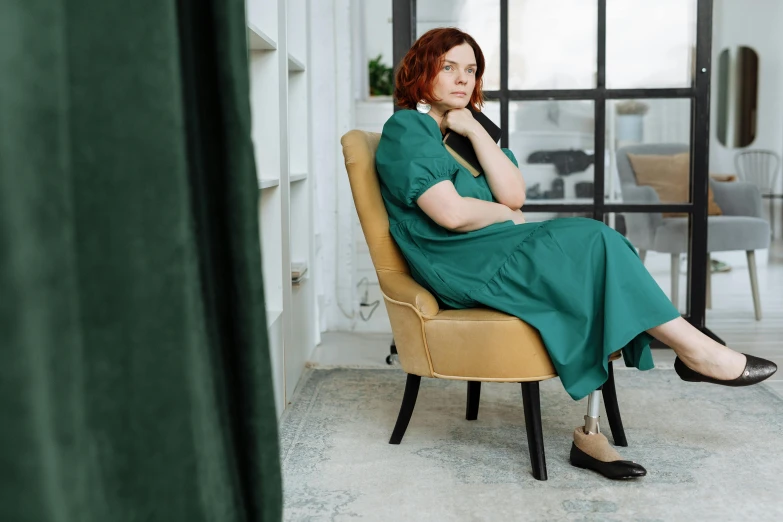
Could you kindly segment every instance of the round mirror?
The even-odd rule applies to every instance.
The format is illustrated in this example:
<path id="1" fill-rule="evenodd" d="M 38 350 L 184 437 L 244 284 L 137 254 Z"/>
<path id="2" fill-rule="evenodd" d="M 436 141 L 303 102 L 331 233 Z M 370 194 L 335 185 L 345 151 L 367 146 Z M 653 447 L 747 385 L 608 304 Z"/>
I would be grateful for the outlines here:
<path id="1" fill-rule="evenodd" d="M 756 134 L 759 58 L 757 54 L 752 48 L 744 46 L 723 49 L 719 56 L 718 65 L 717 136 L 721 144 L 728 148 L 739 148 L 748 146 L 755 140 Z"/>

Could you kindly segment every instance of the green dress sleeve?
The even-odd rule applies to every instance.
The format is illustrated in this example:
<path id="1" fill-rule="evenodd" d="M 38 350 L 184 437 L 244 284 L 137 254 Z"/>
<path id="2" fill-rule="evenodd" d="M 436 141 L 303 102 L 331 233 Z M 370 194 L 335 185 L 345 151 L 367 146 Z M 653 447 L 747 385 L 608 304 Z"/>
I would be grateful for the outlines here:
<path id="1" fill-rule="evenodd" d="M 407 109 L 396 113 L 385 123 L 376 156 L 376 167 L 382 184 L 386 189 L 388 194 L 404 206 L 413 207 L 418 199 L 425 191 L 441 181 L 453 179 L 459 169 L 459 165 L 442 145 L 441 136 L 437 124 L 431 117 Z"/>
<path id="2" fill-rule="evenodd" d="M 510 149 L 506 148 L 500 148 L 518 169 L 519 166 L 518 162 L 514 154 Z"/>

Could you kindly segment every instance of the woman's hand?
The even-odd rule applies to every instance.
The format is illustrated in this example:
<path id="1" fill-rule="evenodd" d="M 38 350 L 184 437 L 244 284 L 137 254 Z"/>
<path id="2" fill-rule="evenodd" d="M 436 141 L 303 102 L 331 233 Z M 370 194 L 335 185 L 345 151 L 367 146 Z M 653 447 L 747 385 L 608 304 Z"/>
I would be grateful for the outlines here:
<path id="1" fill-rule="evenodd" d="M 446 112 L 441 123 L 442 130 L 450 129 L 455 132 L 463 136 L 467 136 L 473 132 L 484 129 L 481 125 L 473 116 L 471 112 L 466 108 L 461 109 L 453 109 Z"/>
<path id="2" fill-rule="evenodd" d="M 524 215 L 521 210 L 517 209 L 512 211 L 512 217 L 509 219 L 511 220 L 517 225 L 526 223 L 526 221 Z"/>

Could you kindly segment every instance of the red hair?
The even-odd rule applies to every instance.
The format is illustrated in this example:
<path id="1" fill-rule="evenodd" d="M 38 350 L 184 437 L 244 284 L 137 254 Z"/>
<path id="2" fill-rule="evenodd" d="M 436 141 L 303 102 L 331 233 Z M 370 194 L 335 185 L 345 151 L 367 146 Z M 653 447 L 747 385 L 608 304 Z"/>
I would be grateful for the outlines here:
<path id="1" fill-rule="evenodd" d="M 395 102 L 400 108 L 414 109 L 419 100 L 436 101 L 433 90 L 434 81 L 445 61 L 445 54 L 454 47 L 466 43 L 472 47 L 476 58 L 476 83 L 469 104 L 478 112 L 483 104 L 482 79 L 485 68 L 485 61 L 482 51 L 474 39 L 468 34 L 456 28 L 437 28 L 428 31 L 415 42 L 399 65 L 395 77 L 395 89 L 394 94 Z"/>

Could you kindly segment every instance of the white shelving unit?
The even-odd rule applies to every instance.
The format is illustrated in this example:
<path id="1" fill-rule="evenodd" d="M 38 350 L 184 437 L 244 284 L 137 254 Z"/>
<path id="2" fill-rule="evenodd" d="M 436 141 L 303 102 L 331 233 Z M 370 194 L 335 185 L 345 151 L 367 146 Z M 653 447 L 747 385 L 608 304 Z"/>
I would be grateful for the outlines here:
<path id="1" fill-rule="evenodd" d="M 314 247 L 313 242 L 313 195 L 310 159 L 311 141 L 309 116 L 310 86 L 307 69 L 309 44 L 308 40 L 309 0 L 246 0 L 251 90 L 252 130 L 259 186 L 259 212 L 267 323 L 278 417 L 282 414 L 304 370 L 305 364 L 315 345 L 317 324 L 314 285 L 311 280 Z M 308 271 L 298 284 L 291 283 L 291 263 L 300 261 L 307 263 Z"/>

